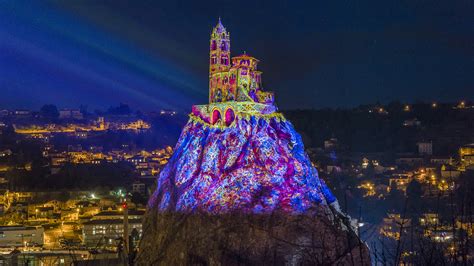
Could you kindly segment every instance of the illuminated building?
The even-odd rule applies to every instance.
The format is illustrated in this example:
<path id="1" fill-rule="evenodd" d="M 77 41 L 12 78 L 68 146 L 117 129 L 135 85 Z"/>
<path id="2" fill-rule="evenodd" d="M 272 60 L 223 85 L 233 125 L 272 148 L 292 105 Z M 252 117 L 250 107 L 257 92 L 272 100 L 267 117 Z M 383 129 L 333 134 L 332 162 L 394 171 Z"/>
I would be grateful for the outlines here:
<path id="1" fill-rule="evenodd" d="M 364 158 L 362 159 L 362 163 L 361 165 L 363 169 L 366 169 L 368 166 L 370 161 L 366 158 Z"/>
<path id="2" fill-rule="evenodd" d="M 406 127 L 416 127 L 421 125 L 421 121 L 420 121 L 416 118 L 412 118 L 414 119 L 409 119 L 404 121 L 403 124 Z"/>
<path id="3" fill-rule="evenodd" d="M 401 215 L 399 214 L 394 213 L 390 213 L 386 215 L 388 216 L 384 218 L 383 217 L 383 221 L 382 225 L 380 229 L 380 234 L 386 237 L 391 238 L 396 240 L 400 240 L 401 234 L 405 234 L 407 233 L 407 229 L 411 226 L 411 219 L 401 217 Z"/>
<path id="4" fill-rule="evenodd" d="M 43 227 L 39 226 L 0 226 L 0 246 L 3 247 L 13 247 L 13 246 L 17 247 L 39 245 L 44 245 L 44 231 Z"/>
<path id="5" fill-rule="evenodd" d="M 11 150 L 9 149 L 4 150 L 0 151 L 0 157 L 5 157 L 9 156 L 13 154 Z"/>
<path id="6" fill-rule="evenodd" d="M 456 167 L 449 165 L 442 165 L 441 168 L 441 177 L 446 179 L 450 180 L 454 178 L 458 178 L 459 177 L 461 173 L 460 169 L 457 169 Z"/>
<path id="7" fill-rule="evenodd" d="M 62 119 L 82 119 L 84 118 L 83 115 L 80 111 L 81 110 L 73 109 L 63 109 L 59 110 L 59 118 Z"/>
<path id="8" fill-rule="evenodd" d="M 418 150 L 418 154 L 423 155 L 432 155 L 433 153 L 433 146 L 432 142 L 418 142 L 417 144 Z"/>
<path id="9" fill-rule="evenodd" d="M 83 223 L 82 237 L 84 245 L 88 247 L 97 247 L 100 243 L 100 247 L 116 248 L 117 244 L 116 240 L 123 236 L 124 224 L 123 220 L 119 219 L 94 219 Z M 136 230 L 140 237 L 142 232 L 142 223 L 141 219 L 129 219 L 129 235 L 132 235 L 132 231 Z"/>
<path id="10" fill-rule="evenodd" d="M 366 197 L 375 196 L 376 194 L 375 185 L 369 182 L 366 182 L 358 186 L 359 189 L 364 189 L 365 191 L 364 197 Z"/>
<path id="11" fill-rule="evenodd" d="M 465 167 L 467 167 L 473 165 L 474 165 L 474 143 L 473 143 L 466 145 L 462 146 L 459 150 L 459 153 L 462 165 Z"/>
<path id="12" fill-rule="evenodd" d="M 89 247 L 94 247 L 98 245 L 114 248 L 116 247 L 116 240 L 123 236 L 124 224 L 124 216 L 122 211 L 102 211 L 93 216 L 92 220 L 83 223 L 82 235 L 84 244 Z M 136 231 L 140 237 L 142 233 L 142 219 L 144 212 L 143 210 L 128 210 L 129 235 L 133 235 L 132 231 L 136 230 Z"/>
<path id="13" fill-rule="evenodd" d="M 273 103 L 273 94 L 262 90 L 261 77 L 262 72 L 257 70 L 258 60 L 246 54 L 234 57 L 230 61 L 230 35 L 219 20 L 218 24 L 212 31 L 210 43 L 210 63 L 209 84 L 210 90 L 209 97 L 210 103 L 217 103 L 231 101 L 265 103 Z"/>
<path id="14" fill-rule="evenodd" d="M 96 122 L 97 126 L 97 130 L 105 130 L 106 128 L 105 120 L 104 117 L 98 117 L 98 118 Z"/>
<path id="15" fill-rule="evenodd" d="M 332 138 L 328 140 L 325 140 L 324 143 L 324 149 L 327 150 L 332 150 L 337 148 L 338 146 L 338 140 L 336 138 Z"/>
<path id="16" fill-rule="evenodd" d="M 413 178 L 400 175 L 396 176 L 395 176 L 389 179 L 389 187 L 396 187 L 397 190 L 406 191 L 406 189 L 409 183 L 410 183 L 412 179 Z"/>
<path id="17" fill-rule="evenodd" d="M 132 193 L 141 193 L 139 194 L 145 195 L 146 191 L 146 185 L 144 183 L 137 181 L 135 181 L 132 185 Z"/>
<path id="18" fill-rule="evenodd" d="M 472 223 L 474 217 L 470 216 L 471 215 L 467 215 L 465 216 L 461 216 L 456 218 L 456 228 L 464 230 L 468 235 L 468 236 L 472 237 L 474 234 L 474 226 L 473 221 Z"/>
<path id="19" fill-rule="evenodd" d="M 273 104 L 273 93 L 263 91 L 261 73 L 257 68 L 258 60 L 246 54 L 234 57 L 230 61 L 230 35 L 220 21 L 211 33 L 210 47 L 209 104 L 193 106 L 189 121 L 184 128 L 174 150 L 174 154 L 159 175 L 157 188 L 150 201 L 150 205 L 162 211 L 202 211 L 210 213 L 224 213 L 237 210 L 246 213 L 266 213 L 276 211 L 295 213 L 303 213 L 316 206 L 326 206 L 330 203 L 338 209 L 337 201 L 318 174 L 305 152 L 301 137 Z"/>
<path id="20" fill-rule="evenodd" d="M 439 224 L 439 215 L 436 213 L 423 213 L 419 219 L 419 222 L 421 226 L 431 226 Z"/>

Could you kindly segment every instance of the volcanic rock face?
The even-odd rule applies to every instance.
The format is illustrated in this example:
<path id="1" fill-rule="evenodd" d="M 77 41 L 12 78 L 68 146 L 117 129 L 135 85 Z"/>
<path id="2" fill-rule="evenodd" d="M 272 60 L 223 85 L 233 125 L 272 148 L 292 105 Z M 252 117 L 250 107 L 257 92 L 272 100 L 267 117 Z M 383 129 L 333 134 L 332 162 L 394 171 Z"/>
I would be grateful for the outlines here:
<path id="1" fill-rule="evenodd" d="M 295 214 L 304 212 L 315 204 L 325 205 L 336 200 L 322 180 L 318 176 L 317 170 L 313 167 L 305 152 L 301 137 L 296 132 L 290 122 L 281 117 L 272 117 L 268 118 L 252 116 L 248 118 L 238 117 L 232 126 L 221 129 L 210 127 L 193 116 L 183 130 L 172 157 L 158 179 L 158 187 L 149 204 L 161 211 L 175 211 L 179 212 L 198 211 L 218 214 L 236 211 L 247 213 L 269 213 L 279 210 Z"/>
<path id="2" fill-rule="evenodd" d="M 158 179 L 158 187 L 150 201 L 143 229 L 143 237 L 136 263 L 142 265 L 287 265 L 370 265 L 370 260 L 366 246 L 356 237 L 347 220 L 333 205 L 337 205 L 337 201 L 317 174 L 304 151 L 300 136 L 296 133 L 290 123 L 282 118 L 238 118 L 232 127 L 214 129 L 192 116 L 179 139 L 172 157 Z"/>

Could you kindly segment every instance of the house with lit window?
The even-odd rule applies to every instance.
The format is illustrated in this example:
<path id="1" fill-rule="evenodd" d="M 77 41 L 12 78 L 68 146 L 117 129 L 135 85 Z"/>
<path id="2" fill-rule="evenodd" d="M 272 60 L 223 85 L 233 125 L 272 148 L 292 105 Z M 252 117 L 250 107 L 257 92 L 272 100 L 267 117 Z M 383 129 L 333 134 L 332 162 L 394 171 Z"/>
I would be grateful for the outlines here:
<path id="1" fill-rule="evenodd" d="M 464 170 L 465 169 L 474 168 L 474 143 L 473 143 L 462 146 L 459 150 L 459 154 L 461 161 L 462 167 L 460 167 Z"/>
<path id="2" fill-rule="evenodd" d="M 89 247 L 102 247 L 115 248 L 118 244 L 123 236 L 124 232 L 124 219 L 94 219 L 87 222 L 83 223 L 83 244 Z M 132 236 L 134 229 L 138 234 L 141 238 L 142 230 L 142 219 L 129 219 L 128 221 L 129 235 Z"/>
<path id="3" fill-rule="evenodd" d="M 400 239 L 401 234 L 407 233 L 407 229 L 411 226 L 411 219 L 407 218 L 401 217 L 401 215 L 396 213 L 389 213 L 384 219 L 383 217 L 383 222 L 381 227 L 380 230 L 380 234 L 388 238 L 391 238 L 396 240 Z"/>
<path id="4" fill-rule="evenodd" d="M 25 246 L 42 246 L 44 243 L 44 231 L 43 227 L 39 226 L 0 226 L 0 247 L 11 247 L 16 246 L 14 247 Z"/>

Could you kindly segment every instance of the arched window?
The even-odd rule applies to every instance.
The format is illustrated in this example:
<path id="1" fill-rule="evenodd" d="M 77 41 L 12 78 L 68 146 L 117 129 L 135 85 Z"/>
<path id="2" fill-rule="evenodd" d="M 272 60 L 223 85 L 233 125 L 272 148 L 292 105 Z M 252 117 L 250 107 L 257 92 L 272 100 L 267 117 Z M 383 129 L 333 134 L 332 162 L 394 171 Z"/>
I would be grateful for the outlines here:
<path id="1" fill-rule="evenodd" d="M 226 65 L 228 65 L 228 57 L 225 55 L 224 54 L 221 58 L 221 64 Z"/>
<path id="2" fill-rule="evenodd" d="M 214 110 L 212 114 L 212 118 L 211 123 L 214 124 L 218 122 L 221 118 L 221 114 L 220 114 L 219 110 L 215 109 L 217 110 Z"/>
<path id="3" fill-rule="evenodd" d="M 211 58 L 211 64 L 216 64 L 217 62 L 217 60 L 216 55 L 212 55 Z"/>
<path id="4" fill-rule="evenodd" d="M 217 44 L 215 40 L 212 41 L 211 50 L 216 50 L 217 48 Z"/>
<path id="5" fill-rule="evenodd" d="M 225 122 L 227 126 L 231 125 L 235 118 L 235 116 L 234 111 L 230 108 L 228 108 L 225 113 Z"/>
<path id="6" fill-rule="evenodd" d="M 221 47 L 222 52 L 223 51 L 227 51 L 227 42 L 223 41 L 222 40 Z"/>

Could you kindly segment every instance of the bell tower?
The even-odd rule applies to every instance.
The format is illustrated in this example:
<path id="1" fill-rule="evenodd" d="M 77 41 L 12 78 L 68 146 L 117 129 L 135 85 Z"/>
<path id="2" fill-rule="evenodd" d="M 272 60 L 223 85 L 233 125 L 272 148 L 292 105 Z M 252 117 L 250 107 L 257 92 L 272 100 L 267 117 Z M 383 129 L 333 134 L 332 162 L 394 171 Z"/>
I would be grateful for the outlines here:
<path id="1" fill-rule="evenodd" d="M 210 90 L 209 95 L 210 102 L 218 102 L 223 100 L 224 95 L 226 92 L 224 89 L 224 82 L 227 81 L 227 75 L 231 65 L 230 58 L 230 35 L 222 24 L 220 18 L 217 24 L 213 29 L 211 34 L 210 43 L 210 49 L 209 86 Z"/>

